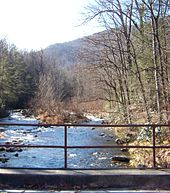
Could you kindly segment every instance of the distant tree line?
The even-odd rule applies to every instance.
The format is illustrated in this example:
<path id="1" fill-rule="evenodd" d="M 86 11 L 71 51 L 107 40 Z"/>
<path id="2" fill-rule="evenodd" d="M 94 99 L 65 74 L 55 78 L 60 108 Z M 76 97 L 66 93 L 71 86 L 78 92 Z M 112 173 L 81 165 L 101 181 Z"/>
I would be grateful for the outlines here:
<path id="1" fill-rule="evenodd" d="M 0 42 L 0 109 L 28 108 L 29 108 L 35 113 L 41 111 L 54 114 L 61 113 L 62 110 L 67 108 L 71 102 L 72 98 L 77 95 L 77 91 L 78 83 L 75 77 L 72 72 L 68 69 L 64 68 L 57 62 L 56 57 L 57 56 L 45 54 L 43 50 L 37 51 L 20 51 L 13 45 L 9 44 L 6 39 L 1 39 Z"/>
<path id="2" fill-rule="evenodd" d="M 35 85 L 34 79 L 33 76 L 33 70 L 31 66 L 25 62 L 25 58 L 26 54 L 23 52 L 18 51 L 18 50 L 14 45 L 10 45 L 7 41 L 6 39 L 1 39 L 0 42 L 0 108 L 19 108 L 25 105 L 26 105 L 27 101 L 33 96 L 33 92 Z"/>

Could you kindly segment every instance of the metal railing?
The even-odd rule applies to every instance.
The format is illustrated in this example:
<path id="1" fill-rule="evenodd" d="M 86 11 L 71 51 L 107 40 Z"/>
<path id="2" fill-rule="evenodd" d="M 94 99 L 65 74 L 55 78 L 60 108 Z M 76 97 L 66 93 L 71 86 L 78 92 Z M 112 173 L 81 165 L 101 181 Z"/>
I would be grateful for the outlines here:
<path id="1" fill-rule="evenodd" d="M 156 149 L 165 149 L 170 148 L 170 144 L 166 145 L 157 145 L 156 142 L 156 128 L 159 127 L 159 128 L 166 127 L 170 130 L 170 124 L 143 124 L 121 125 L 117 125 L 111 124 L 113 125 L 103 124 L 100 125 L 96 124 L 40 124 L 32 123 L 34 124 L 20 123 L 12 123 L 0 122 L 0 126 L 21 126 L 50 127 L 63 127 L 64 131 L 64 145 L 26 145 L 22 144 L 18 145 L 10 144 L 0 144 L 0 147 L 4 147 L 29 148 L 60 148 L 64 149 L 64 169 L 76 169 L 74 168 L 68 168 L 68 149 L 80 149 L 99 148 L 105 148 L 103 149 L 110 148 L 126 148 L 128 149 L 133 148 L 137 148 L 152 149 L 153 168 L 155 169 L 159 167 L 157 167 L 156 158 Z M 123 145 L 116 145 L 118 144 L 112 145 L 99 145 L 87 146 L 81 145 L 83 146 L 68 145 L 68 129 L 71 127 L 87 127 L 92 128 L 90 127 L 115 128 L 125 128 L 123 129 L 130 128 L 140 128 L 142 129 L 143 127 L 151 129 L 152 133 L 152 144 L 150 145 Z M 101 168 L 96 168 L 99 169 Z"/>

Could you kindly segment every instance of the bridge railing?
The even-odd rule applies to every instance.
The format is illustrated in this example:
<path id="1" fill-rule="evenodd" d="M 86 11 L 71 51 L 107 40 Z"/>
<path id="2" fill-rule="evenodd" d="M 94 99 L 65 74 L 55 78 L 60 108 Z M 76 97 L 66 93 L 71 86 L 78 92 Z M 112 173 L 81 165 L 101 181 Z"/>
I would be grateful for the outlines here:
<path id="1" fill-rule="evenodd" d="M 159 129 L 163 127 L 169 130 L 170 132 L 170 124 L 132 124 L 124 125 L 104 124 L 49 124 L 31 123 L 33 124 L 25 123 L 12 123 L 0 122 L 0 126 L 20 126 L 47 127 L 63 127 L 64 131 L 64 145 L 34 145 L 28 144 L 30 145 L 21 144 L 17 145 L 11 144 L 0 144 L 0 147 L 5 147 L 10 148 L 8 147 L 25 148 L 60 148 L 64 149 L 64 169 L 76 169 L 68 167 L 68 149 L 80 149 L 99 148 L 103 149 L 112 148 L 128 148 L 126 149 L 134 148 L 151 149 L 152 151 L 152 159 L 153 161 L 152 168 L 157 169 L 157 168 L 161 169 L 165 169 L 163 167 L 159 167 L 157 166 L 156 157 L 156 150 L 159 149 L 165 149 L 170 148 L 170 144 L 166 145 L 160 145 L 156 143 L 156 137 L 157 139 L 156 132 L 156 128 L 160 128 Z M 87 127 L 92 128 L 92 127 L 113 128 L 125 128 L 123 129 L 132 128 L 139 128 L 137 129 L 148 128 L 150 132 L 151 130 L 152 136 L 151 134 L 152 141 L 151 139 L 152 143 L 151 145 L 128 145 L 126 142 L 126 145 L 122 144 L 123 145 L 116 145 L 118 144 L 112 145 L 91 145 L 87 146 L 83 145 L 80 146 L 76 145 L 68 145 L 68 129 L 71 127 Z M 92 169 L 104 169 L 102 168 L 89 168 Z M 3 168 L 7 168 L 5 167 L 0 167 Z M 80 169 L 84 169 L 86 168 L 82 168 Z M 46 168 L 41 168 L 43 169 L 45 169 Z M 40 168 L 36 168 L 39 169 L 41 169 Z"/>

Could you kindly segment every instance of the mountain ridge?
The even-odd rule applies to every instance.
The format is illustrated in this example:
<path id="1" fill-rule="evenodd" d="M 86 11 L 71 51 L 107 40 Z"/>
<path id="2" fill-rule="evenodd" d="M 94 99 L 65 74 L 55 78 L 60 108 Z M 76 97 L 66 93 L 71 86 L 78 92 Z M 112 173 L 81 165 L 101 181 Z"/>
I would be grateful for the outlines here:
<path id="1" fill-rule="evenodd" d="M 91 35 L 82 37 L 83 38 L 78 38 L 74 40 L 61 43 L 57 43 L 50 45 L 44 49 L 46 56 L 50 57 L 62 66 L 66 67 L 69 66 L 76 64 L 79 62 L 79 58 L 80 54 L 83 49 L 87 49 L 89 48 L 89 44 L 87 40 L 89 38 L 91 38 L 95 36 L 99 36 L 101 34 L 105 33 L 105 31 L 100 31 L 102 32 L 95 33 Z"/>

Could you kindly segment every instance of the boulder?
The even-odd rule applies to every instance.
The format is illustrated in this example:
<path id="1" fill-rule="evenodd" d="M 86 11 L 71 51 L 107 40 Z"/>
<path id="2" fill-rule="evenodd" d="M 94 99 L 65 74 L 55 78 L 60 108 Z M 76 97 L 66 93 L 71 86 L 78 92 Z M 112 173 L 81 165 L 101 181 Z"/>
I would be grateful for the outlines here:
<path id="1" fill-rule="evenodd" d="M 9 146 L 7 145 L 12 145 L 12 142 L 5 142 L 5 145 Z"/>
<path id="2" fill-rule="evenodd" d="M 24 151 L 20 148 L 18 148 L 17 152 L 21 152 Z"/>
<path id="3" fill-rule="evenodd" d="M 8 148 L 6 148 L 6 152 L 16 152 L 17 151 L 16 148 L 10 147 Z"/>
<path id="4" fill-rule="evenodd" d="M 118 144 L 122 144 L 126 143 L 124 139 L 118 138 L 114 141 Z"/>
<path id="5" fill-rule="evenodd" d="M 0 162 L 5 163 L 10 159 L 5 157 L 0 157 Z"/>
<path id="6" fill-rule="evenodd" d="M 6 130 L 4 128 L 0 127 L 0 132 L 4 132 Z"/>
<path id="7" fill-rule="evenodd" d="M 4 147 L 0 147 L 0 152 L 5 151 L 7 149 Z"/>
<path id="8" fill-rule="evenodd" d="M 10 148 L 6 148 L 6 152 L 11 152 L 9 153 L 16 152 L 21 152 L 23 150 L 21 148 L 15 147 L 8 147 Z"/>
<path id="9" fill-rule="evenodd" d="M 124 152 L 128 152 L 128 149 L 126 148 L 122 148 L 121 151 Z"/>
<path id="10" fill-rule="evenodd" d="M 99 136 L 105 136 L 105 133 L 100 133 Z"/>
<path id="11" fill-rule="evenodd" d="M 29 109 L 23 109 L 19 111 L 23 114 L 21 115 L 24 115 L 25 117 L 29 117 L 32 116 L 33 112 Z"/>
<path id="12" fill-rule="evenodd" d="M 139 164 L 137 168 L 142 169 L 148 168 L 147 167 L 147 166 L 143 164 Z"/>
<path id="13" fill-rule="evenodd" d="M 109 138 L 113 138 L 114 136 L 111 134 L 108 135 Z"/>
<path id="14" fill-rule="evenodd" d="M 124 162 L 129 163 L 130 159 L 129 157 L 125 156 L 114 156 L 113 158 L 112 156 L 112 161 L 115 162 Z"/>

